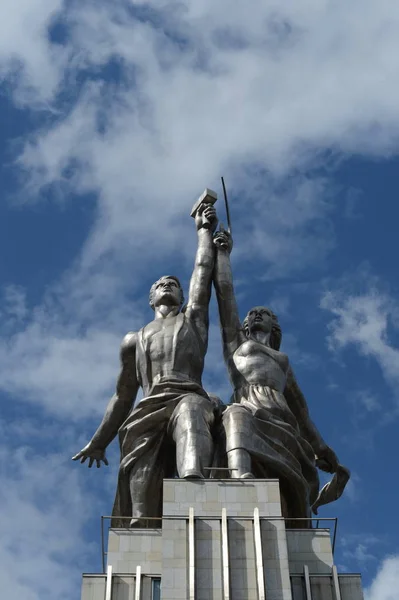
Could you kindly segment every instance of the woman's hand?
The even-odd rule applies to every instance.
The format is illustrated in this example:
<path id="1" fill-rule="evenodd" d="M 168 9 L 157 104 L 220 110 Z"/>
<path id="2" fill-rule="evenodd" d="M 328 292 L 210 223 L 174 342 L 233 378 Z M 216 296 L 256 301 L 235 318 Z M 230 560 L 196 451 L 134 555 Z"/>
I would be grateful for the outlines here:
<path id="1" fill-rule="evenodd" d="M 323 444 L 320 448 L 317 449 L 316 458 L 316 466 L 320 469 L 326 472 L 331 473 L 336 473 L 339 463 L 338 459 L 334 451 L 327 445 Z"/>
<path id="2" fill-rule="evenodd" d="M 218 249 L 225 250 L 230 254 L 233 247 L 233 242 L 231 234 L 227 230 L 221 229 L 215 233 L 213 240 L 215 245 Z"/>

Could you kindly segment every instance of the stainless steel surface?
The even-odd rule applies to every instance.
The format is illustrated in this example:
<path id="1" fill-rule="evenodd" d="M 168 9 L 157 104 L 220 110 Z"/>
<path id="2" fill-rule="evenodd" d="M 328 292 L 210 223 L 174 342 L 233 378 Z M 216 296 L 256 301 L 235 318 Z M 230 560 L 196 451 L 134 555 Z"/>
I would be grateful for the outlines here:
<path id="1" fill-rule="evenodd" d="M 138 565 L 136 568 L 135 587 L 135 600 L 141 600 L 141 566 Z"/>
<path id="2" fill-rule="evenodd" d="M 101 542 L 102 562 L 102 572 L 105 573 L 105 558 L 106 554 L 105 550 L 104 531 L 104 520 L 108 517 L 101 516 Z"/>
<path id="3" fill-rule="evenodd" d="M 318 514 L 318 508 L 323 505 L 334 501 L 340 498 L 350 478 L 350 471 L 344 466 L 339 464 L 333 477 L 320 491 L 316 500 L 312 506 L 312 510 L 314 514 Z M 317 460 L 315 464 L 319 464 Z"/>
<path id="4" fill-rule="evenodd" d="M 336 542 L 337 530 L 338 522 L 338 518 L 336 518 L 335 521 L 334 529 L 333 533 L 332 548 L 332 552 L 334 556 Z"/>
<path id="5" fill-rule="evenodd" d="M 72 458 L 93 465 L 108 464 L 105 451 L 115 437 L 119 436 L 121 458 L 117 490 L 112 514 L 114 527 L 126 525 L 125 517 L 130 517 L 130 527 L 144 527 L 154 518 L 162 519 L 162 479 L 176 477 L 201 479 L 227 467 L 234 479 L 267 479 L 277 477 L 281 482 L 281 500 L 283 516 L 287 518 L 289 526 L 310 526 L 311 508 L 337 498 L 342 492 L 350 473 L 339 465 L 335 453 L 325 442 L 310 417 L 306 401 L 298 385 L 286 354 L 280 351 L 282 333 L 277 317 L 271 310 L 262 306 L 254 307 L 241 324 L 235 295 L 230 260 L 232 241 L 231 234 L 223 229 L 214 235 L 217 225 L 215 206 L 217 194 L 206 188 L 190 213 L 195 219 L 198 242 L 186 308 L 182 310 L 184 298 L 178 278 L 168 275 L 160 278 L 151 287 L 149 299 L 155 318 L 140 330 L 126 334 L 121 347 L 121 369 L 114 395 L 109 403 L 101 423 L 90 442 Z M 208 344 L 209 310 L 212 280 L 215 284 L 226 361 L 234 391 L 232 403 L 222 409 L 217 399 L 206 393 L 202 386 L 204 362 Z M 319 494 L 318 468 L 336 474 Z M 140 386 L 145 396 L 135 405 L 135 400 Z M 230 225 L 228 202 L 226 208 Z M 222 178 L 226 201 L 226 189 Z"/>
<path id="6" fill-rule="evenodd" d="M 337 568 L 334 564 L 332 568 L 332 573 L 333 585 L 335 596 L 335 600 L 341 600 L 341 596 Z"/>
<path id="7" fill-rule="evenodd" d="M 107 567 L 106 584 L 105 596 L 105 600 L 112 600 L 112 567 L 111 565 Z"/>
<path id="8" fill-rule="evenodd" d="M 304 565 L 304 570 L 305 588 L 306 600 L 312 600 L 311 587 L 309 571 L 308 565 Z"/>
<path id="9" fill-rule="evenodd" d="M 226 467 L 215 467 L 211 466 L 213 467 L 203 467 L 203 470 L 206 471 L 234 471 L 237 469 Z"/>
<path id="10" fill-rule="evenodd" d="M 207 187 L 203 193 L 195 203 L 191 211 L 190 216 L 195 218 L 198 211 L 202 209 L 205 205 L 209 204 L 213 205 L 217 200 L 217 193 Z M 209 227 L 210 223 L 207 219 L 206 222 L 205 227 Z"/>
<path id="11" fill-rule="evenodd" d="M 195 540 L 194 517 L 194 508 L 190 506 L 189 511 L 189 522 L 188 526 L 189 530 L 189 600 L 195 600 Z"/>
<path id="12" fill-rule="evenodd" d="M 225 205 L 227 221 L 228 230 L 227 230 L 230 235 L 232 234 L 232 230 L 230 213 L 228 200 L 226 187 L 225 184 L 224 179 L 225 178 L 221 177 L 222 184 L 224 196 Z"/>
<path id="13" fill-rule="evenodd" d="M 265 586 L 263 564 L 263 557 L 261 535 L 259 512 L 259 508 L 254 508 L 254 516 L 253 520 L 254 526 L 255 551 L 256 567 L 257 572 L 258 594 L 258 600 L 265 600 Z"/>
<path id="14" fill-rule="evenodd" d="M 332 473 L 338 470 L 338 459 L 334 452 L 326 443 L 310 417 L 306 401 L 297 382 L 286 354 L 280 352 L 282 333 L 277 317 L 271 310 L 263 306 L 257 306 L 250 310 L 242 324 L 235 296 L 230 259 L 232 240 L 228 232 L 219 230 L 213 238 L 217 248 L 214 275 L 214 282 L 217 298 L 223 341 L 224 356 L 234 390 L 233 401 L 223 413 L 223 426 L 225 434 L 228 466 L 236 469 L 231 475 L 236 478 L 267 478 L 277 475 L 283 484 L 281 496 L 283 516 L 290 518 L 311 516 L 311 508 L 318 498 L 319 482 L 317 467 Z M 332 483 L 319 499 L 319 503 L 331 500 L 336 490 L 342 493 L 343 487 Z"/>
<path id="15" fill-rule="evenodd" d="M 223 600 L 230 600 L 230 586 L 229 563 L 228 538 L 227 513 L 226 508 L 222 508 L 221 534 L 222 540 L 222 559 L 223 581 Z"/>
<path id="16" fill-rule="evenodd" d="M 186 308 L 182 311 L 183 295 L 179 280 L 173 276 L 161 277 L 150 289 L 150 303 L 156 317 L 138 332 L 131 332 L 126 335 L 121 345 L 121 370 L 116 387 L 116 392 L 110 401 L 102 421 L 91 441 L 72 458 L 83 462 L 88 459 L 89 465 L 107 463 L 105 451 L 112 440 L 119 434 L 121 458 L 118 486 L 113 510 L 114 526 L 121 525 L 120 517 L 131 516 L 130 526 L 145 526 L 144 516 L 161 517 L 163 479 L 177 475 L 181 478 L 204 478 L 204 467 L 211 467 L 213 452 L 213 428 L 217 406 L 204 390 L 201 381 L 208 342 L 209 306 L 216 249 L 213 242 L 213 233 L 218 225 L 214 204 L 217 195 L 210 190 L 205 190 L 193 214 L 197 231 L 198 243 Z M 136 396 L 141 386 L 145 397 L 134 406 Z"/>

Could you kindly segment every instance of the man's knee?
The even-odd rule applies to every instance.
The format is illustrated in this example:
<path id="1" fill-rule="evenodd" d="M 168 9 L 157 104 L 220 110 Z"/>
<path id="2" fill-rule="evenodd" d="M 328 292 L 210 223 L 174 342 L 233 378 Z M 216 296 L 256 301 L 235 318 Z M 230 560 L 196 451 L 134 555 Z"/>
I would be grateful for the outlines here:
<path id="1" fill-rule="evenodd" d="M 214 406 L 210 400 L 201 396 L 197 395 L 188 395 L 181 400 L 177 408 L 176 414 L 179 415 L 186 413 L 191 413 L 189 414 L 208 417 L 213 415 L 214 410 Z"/>
<path id="2" fill-rule="evenodd" d="M 173 420 L 175 429 L 177 425 L 180 428 L 202 432 L 209 429 L 214 420 L 214 406 L 210 400 L 198 395 L 188 395 L 181 400 L 176 409 Z"/>

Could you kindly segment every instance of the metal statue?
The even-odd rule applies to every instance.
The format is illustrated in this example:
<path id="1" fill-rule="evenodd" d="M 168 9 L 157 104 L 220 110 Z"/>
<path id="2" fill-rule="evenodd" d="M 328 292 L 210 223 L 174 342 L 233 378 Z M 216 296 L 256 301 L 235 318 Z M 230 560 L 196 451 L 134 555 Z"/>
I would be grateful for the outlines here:
<path id="1" fill-rule="evenodd" d="M 310 418 L 306 401 L 298 385 L 286 354 L 280 351 L 282 333 L 275 313 L 262 306 L 254 307 L 241 324 L 235 297 L 230 260 L 232 245 L 230 213 L 225 185 L 222 177 L 228 228 L 215 233 L 217 222 L 215 207 L 217 195 L 207 188 L 191 211 L 197 227 L 198 245 L 187 305 L 183 308 L 183 292 L 178 279 L 173 276 L 163 276 L 151 286 L 149 301 L 155 315 L 154 319 L 140 330 L 126 334 L 121 347 L 121 370 L 114 395 L 109 403 L 102 421 L 90 442 L 72 460 L 108 465 L 105 450 L 118 433 L 121 455 L 117 489 L 113 512 L 112 527 L 126 526 L 129 522 L 119 517 L 130 518 L 130 526 L 155 526 L 146 518 L 160 519 L 162 512 L 162 487 L 164 477 L 201 478 L 209 475 L 210 470 L 227 466 L 231 477 L 240 479 L 277 478 L 280 484 L 283 516 L 290 520 L 287 526 L 308 526 L 312 507 L 316 514 L 319 506 L 339 498 L 351 474 L 340 464 L 334 452 L 326 443 Z M 208 343 L 209 308 L 213 280 L 216 291 L 222 333 L 224 357 L 234 391 L 232 403 L 221 410 L 216 397 L 207 394 L 202 386 L 202 376 Z M 334 474 L 333 479 L 319 492 L 318 468 Z M 140 386 L 145 396 L 134 406 Z M 299 516 L 303 521 L 291 521 Z"/>
<path id="2" fill-rule="evenodd" d="M 282 334 L 276 315 L 267 308 L 256 305 L 241 324 L 234 291 L 230 257 L 232 238 L 228 231 L 221 230 L 215 234 L 214 242 L 217 248 L 214 277 L 223 341 L 223 351 L 233 389 L 233 401 L 223 413 L 223 425 L 226 441 L 227 461 L 232 478 L 279 478 L 283 516 L 290 518 L 310 518 L 312 505 L 317 501 L 317 507 L 342 492 L 342 485 L 335 482 L 330 490 L 319 496 L 319 480 L 317 466 L 330 473 L 338 471 L 338 460 L 334 452 L 326 443 L 310 418 L 306 401 L 298 385 L 286 354 L 280 351 Z M 308 521 L 292 522 L 292 527 L 309 526 Z"/>
<path id="3" fill-rule="evenodd" d="M 89 460 L 89 468 L 96 460 L 97 466 L 107 462 L 105 450 L 118 433 L 121 453 L 118 485 L 113 512 L 113 526 L 126 526 L 126 521 L 118 520 L 118 516 L 132 516 L 130 526 L 144 526 L 148 523 L 143 517 L 161 517 L 162 487 L 163 478 L 178 476 L 182 478 L 203 478 L 211 464 L 213 455 L 213 440 L 211 430 L 214 420 L 214 402 L 203 389 L 201 380 L 208 343 L 208 309 L 211 293 L 215 253 L 213 234 L 218 223 L 214 205 L 217 195 L 209 189 L 205 191 L 193 208 L 191 215 L 195 220 L 198 236 L 198 248 L 190 284 L 188 302 L 183 311 L 183 294 L 178 278 L 164 275 L 150 289 L 150 303 L 156 317 L 139 331 L 126 334 L 121 347 L 121 370 L 114 395 L 110 401 L 102 421 L 90 442 L 72 460 Z M 133 407 L 139 387 L 143 389 L 144 397 Z"/>

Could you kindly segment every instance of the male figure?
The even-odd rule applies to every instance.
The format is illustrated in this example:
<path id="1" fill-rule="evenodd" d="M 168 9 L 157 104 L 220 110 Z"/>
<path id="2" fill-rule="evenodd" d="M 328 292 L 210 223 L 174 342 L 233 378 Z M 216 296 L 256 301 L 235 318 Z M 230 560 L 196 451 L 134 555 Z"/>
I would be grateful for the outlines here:
<path id="1" fill-rule="evenodd" d="M 89 457 L 89 468 L 95 460 L 99 468 L 101 461 L 108 465 L 104 450 L 119 432 L 121 458 L 117 492 L 112 516 L 132 516 L 131 526 L 144 526 L 146 517 L 161 516 L 162 482 L 164 477 L 199 478 L 204 477 L 204 467 L 210 467 L 213 454 L 211 428 L 214 418 L 214 405 L 203 389 L 201 381 L 208 341 L 208 307 L 210 299 L 215 250 L 212 237 L 217 225 L 216 211 L 213 206 L 214 199 L 205 196 L 205 201 L 198 205 L 194 214 L 198 235 L 198 246 L 186 310 L 182 311 L 183 293 L 178 279 L 172 276 L 164 276 L 152 285 L 150 293 L 150 304 L 155 313 L 155 319 L 138 332 L 127 333 L 121 345 L 121 369 L 115 394 L 110 401 L 103 419 L 92 439 L 73 459 L 83 462 Z M 144 398 L 133 408 L 139 386 L 143 388 Z M 127 524 L 114 520 L 114 526 Z"/>

